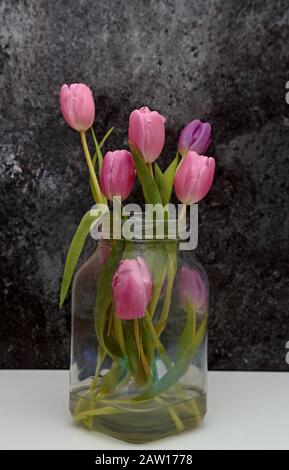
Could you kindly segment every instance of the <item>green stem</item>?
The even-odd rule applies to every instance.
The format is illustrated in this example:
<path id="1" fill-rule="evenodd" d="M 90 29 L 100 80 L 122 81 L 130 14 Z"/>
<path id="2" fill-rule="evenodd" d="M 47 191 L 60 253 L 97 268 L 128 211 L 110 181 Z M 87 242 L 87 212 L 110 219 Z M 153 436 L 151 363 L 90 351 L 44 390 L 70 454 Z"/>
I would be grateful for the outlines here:
<path id="1" fill-rule="evenodd" d="M 101 204 L 102 203 L 104 202 L 102 194 L 100 188 L 93 165 L 88 147 L 85 132 L 81 131 L 80 133 L 84 152 L 87 163 L 89 170 L 90 175 L 95 192 L 96 198 L 97 198 L 97 202 Z"/>
<path id="2" fill-rule="evenodd" d="M 100 148 L 97 141 L 95 133 L 93 127 L 89 128 L 91 129 L 91 132 L 93 140 L 95 146 L 96 152 L 97 154 L 97 149 Z"/>
<path id="3" fill-rule="evenodd" d="M 98 162 L 99 176 L 101 173 L 103 162 L 103 157 L 100 145 L 99 145 L 93 128 L 91 126 L 91 131 L 95 147 L 96 150 L 97 160 L 98 158 Z"/>
<path id="4" fill-rule="evenodd" d="M 161 357 L 161 358 L 167 369 L 170 369 L 172 366 L 170 359 L 167 354 L 165 349 L 158 337 L 157 332 L 156 332 L 152 321 L 148 312 L 147 311 L 145 318 L 148 327 L 153 339 L 155 346 Z M 170 407 L 170 412 L 176 424 L 177 428 L 182 427 L 180 428 L 184 429 L 184 427 L 181 420 L 178 415 L 177 412 Z M 184 395 L 184 391 L 180 385 L 176 384 L 176 389 L 183 395 Z M 162 400 L 160 397 L 158 399 Z"/>
<path id="5" fill-rule="evenodd" d="M 114 317 L 114 321 L 115 333 L 117 337 L 121 351 L 122 352 L 125 357 L 126 355 L 126 349 L 124 337 L 123 333 L 122 322 L 117 316 L 116 314 Z"/>
<path id="6" fill-rule="evenodd" d="M 92 418 L 96 416 L 112 414 L 117 414 L 122 413 L 126 410 L 118 408 L 120 409 L 109 406 L 105 407 L 103 407 L 99 409 L 87 410 L 88 411 L 81 412 L 75 415 L 74 418 L 76 422 L 79 422 L 88 418 Z"/>
<path id="7" fill-rule="evenodd" d="M 98 354 L 96 368 L 94 378 L 91 383 L 89 387 L 87 395 L 89 399 L 90 398 L 92 393 L 95 389 L 99 379 L 99 373 L 101 365 L 104 359 L 105 353 L 103 349 L 100 345 L 98 348 Z M 88 399 L 81 397 L 83 398 L 80 398 L 76 407 L 75 414 L 79 414 L 82 404 Z M 91 409 L 91 404 L 90 407 Z"/>
<path id="8" fill-rule="evenodd" d="M 180 432 L 184 430 L 185 429 L 184 425 L 182 421 L 179 417 L 173 406 L 169 406 L 168 409 L 171 416 L 176 425 L 177 430 Z M 167 404 L 165 400 L 159 397 L 156 397 L 155 400 L 162 405 L 163 404 L 165 404 L 167 407 Z"/>
<path id="9" fill-rule="evenodd" d="M 142 340 L 142 336 L 139 323 L 139 319 L 133 319 L 133 326 L 135 339 L 139 356 L 139 361 L 146 374 L 148 378 L 150 374 L 150 369 L 143 349 Z"/>
<path id="10" fill-rule="evenodd" d="M 153 319 L 159 300 L 164 283 L 166 279 L 167 273 L 167 268 L 165 264 L 165 269 L 164 269 L 162 274 L 161 281 L 157 287 L 153 292 L 152 298 L 149 305 L 149 309 L 151 318 Z"/>
<path id="11" fill-rule="evenodd" d="M 172 298 L 172 294 L 174 283 L 176 272 L 176 253 L 170 254 L 168 253 L 167 265 L 168 267 L 168 277 L 167 286 L 164 303 L 162 311 L 158 323 L 157 321 L 156 330 L 159 337 L 165 328 L 167 322 L 171 304 Z"/>
<path id="12" fill-rule="evenodd" d="M 159 353 L 162 360 L 167 369 L 170 369 L 172 366 L 170 359 L 167 354 L 165 348 L 159 339 L 158 335 L 151 320 L 150 316 L 148 312 L 146 312 L 145 319 L 148 327 L 153 339 L 156 348 Z M 189 405 L 196 416 L 198 422 L 200 423 L 201 419 L 199 410 L 197 406 L 194 402 L 188 403 L 188 407 Z M 178 391 L 183 398 L 187 400 L 186 394 L 181 385 L 180 384 L 176 384 L 175 386 L 177 391 Z"/>
<path id="13" fill-rule="evenodd" d="M 180 167 L 185 159 L 188 151 L 190 149 L 188 148 L 187 147 L 186 151 L 185 151 L 183 156 L 181 156 L 181 159 L 177 167 L 176 172 L 180 169 Z M 180 152 L 177 152 L 177 156 L 178 154 Z"/>
<path id="14" fill-rule="evenodd" d="M 139 325 L 137 317 L 136 319 L 133 319 L 133 326 L 135 338 L 136 343 L 139 355 L 139 360 L 141 357 L 141 347 L 140 336 L 140 332 Z"/>
<path id="15" fill-rule="evenodd" d="M 180 210 L 179 220 L 181 221 L 186 220 L 186 216 L 187 206 L 186 204 L 182 204 L 181 211 Z"/>
<path id="16" fill-rule="evenodd" d="M 101 347 L 99 345 L 98 350 L 97 364 L 96 366 L 95 375 L 89 389 L 89 397 L 91 397 L 92 393 L 95 389 L 97 385 L 99 380 L 99 376 L 100 368 L 105 356 L 105 353 Z M 92 410 L 95 408 L 95 404 L 91 399 L 90 404 L 90 410 Z M 91 418 L 89 422 L 89 428 L 92 429 L 93 423 L 93 418 Z"/>
<path id="17" fill-rule="evenodd" d="M 99 148 L 102 149 L 102 148 L 106 142 L 107 140 L 110 136 L 114 129 L 114 127 L 111 127 L 107 133 L 105 135 L 99 144 Z"/>
<path id="18" fill-rule="evenodd" d="M 150 174 L 152 177 L 153 180 L 154 178 L 153 165 L 150 161 L 147 165 L 148 165 L 148 167 Z"/>
<path id="19" fill-rule="evenodd" d="M 193 314 L 193 333 L 192 337 L 194 338 L 196 334 L 197 326 L 197 317 L 196 310 L 194 307 Z"/>
<path id="20" fill-rule="evenodd" d="M 171 362 L 168 356 L 164 347 L 159 339 L 159 337 L 155 329 L 152 321 L 150 316 L 148 312 L 146 312 L 145 318 L 148 328 L 150 332 L 156 348 L 160 355 L 165 365 L 168 369 L 172 367 Z"/>

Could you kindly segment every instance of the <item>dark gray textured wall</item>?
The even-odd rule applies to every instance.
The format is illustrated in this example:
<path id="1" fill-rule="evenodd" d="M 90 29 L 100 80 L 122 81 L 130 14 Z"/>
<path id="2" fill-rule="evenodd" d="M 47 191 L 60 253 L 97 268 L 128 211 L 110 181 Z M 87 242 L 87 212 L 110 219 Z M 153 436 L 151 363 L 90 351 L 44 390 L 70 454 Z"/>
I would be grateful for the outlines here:
<path id="1" fill-rule="evenodd" d="M 289 5 L 287 0 L 163 0 L 159 1 L 27 0 L 0 0 L 0 107 L 1 267 L 0 368 L 61 368 L 69 365 L 69 301 L 62 312 L 58 311 L 58 290 L 67 248 L 80 218 L 91 202 L 78 134 L 64 124 L 59 112 L 58 91 L 63 82 L 84 81 L 92 87 L 97 105 L 97 128 L 100 135 L 112 125 L 117 126 L 110 145 L 122 148 L 126 143 L 126 129 L 130 111 L 144 104 L 161 111 L 167 118 L 167 142 L 162 163 L 172 155 L 180 128 L 188 121 L 197 117 L 209 120 L 214 125 L 214 143 L 209 154 L 216 155 L 218 168 L 214 188 L 200 207 L 200 240 L 197 255 L 207 270 L 211 282 L 210 367 L 217 369 L 285 369 L 285 343 L 289 341 L 288 270 L 289 108 L 285 102 L 285 84 L 288 80 Z"/>

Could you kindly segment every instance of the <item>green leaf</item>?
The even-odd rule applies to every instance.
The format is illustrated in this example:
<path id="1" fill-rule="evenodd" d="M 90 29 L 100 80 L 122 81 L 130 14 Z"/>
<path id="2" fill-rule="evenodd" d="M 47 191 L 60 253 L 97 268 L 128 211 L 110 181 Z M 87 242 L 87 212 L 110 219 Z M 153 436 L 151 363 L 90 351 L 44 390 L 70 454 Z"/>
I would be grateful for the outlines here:
<path id="1" fill-rule="evenodd" d="M 98 159 L 99 171 L 100 174 L 103 162 L 103 156 L 101 150 L 104 145 L 114 129 L 114 127 L 110 128 L 103 138 L 99 144 L 97 140 L 95 133 L 93 128 L 91 126 L 91 131 L 96 151 L 93 158 L 93 164 L 95 169 L 96 165 L 96 159 Z"/>
<path id="2" fill-rule="evenodd" d="M 95 170 L 96 168 L 96 163 L 98 160 L 98 172 L 100 176 L 100 174 L 103 162 L 102 148 L 113 131 L 114 127 L 111 128 L 105 135 L 101 141 L 99 145 L 93 128 L 91 126 L 91 131 L 96 151 L 95 152 L 92 159 L 92 163 Z M 91 177 L 90 176 L 89 182 L 92 194 L 95 201 L 97 202 L 97 198 L 95 192 L 94 187 L 92 183 Z M 105 199 L 104 202 L 106 202 Z"/>
<path id="3" fill-rule="evenodd" d="M 147 359 L 149 364 L 153 364 L 153 368 L 157 367 L 156 366 L 155 364 L 154 347 L 153 343 L 151 340 L 151 336 L 144 318 L 143 317 L 140 321 L 140 325 L 142 337 L 142 341 L 144 353 Z"/>
<path id="4" fill-rule="evenodd" d="M 145 385 L 148 381 L 149 378 L 142 366 L 134 334 L 132 330 L 132 321 L 126 323 L 123 327 L 125 342 L 126 351 L 130 366 L 130 370 L 137 384 L 141 386 Z M 141 332 L 142 335 L 142 331 Z"/>
<path id="5" fill-rule="evenodd" d="M 162 204 L 162 199 L 159 190 L 155 181 L 149 171 L 145 161 L 140 153 L 135 146 L 131 143 L 129 143 L 130 148 L 132 153 L 138 177 L 143 190 L 144 196 L 146 203 L 153 204 Z"/>
<path id="6" fill-rule="evenodd" d="M 110 392 L 114 392 L 119 383 L 126 377 L 128 370 L 126 365 L 126 361 L 121 359 L 114 361 L 109 372 L 103 376 L 102 381 L 101 387 L 99 393 L 99 397 L 106 397 Z"/>
<path id="7" fill-rule="evenodd" d="M 110 136 L 114 129 L 114 127 L 110 128 L 108 132 L 105 135 L 101 141 L 99 145 L 99 148 L 102 149 L 102 148 L 106 142 L 107 140 Z"/>
<path id="8" fill-rule="evenodd" d="M 67 254 L 63 277 L 61 285 L 60 294 L 60 309 L 64 302 L 71 283 L 72 278 L 80 255 L 82 251 L 84 244 L 90 230 L 91 224 L 97 220 L 97 217 L 91 216 L 90 211 L 85 214 L 80 223 L 76 231 Z"/>
<path id="9" fill-rule="evenodd" d="M 103 161 L 103 157 L 100 146 L 99 145 L 95 136 L 94 131 L 92 131 L 94 143 L 95 145 L 97 158 L 98 160 L 98 167 L 99 175 L 100 175 L 102 167 Z"/>
<path id="10" fill-rule="evenodd" d="M 166 326 L 171 305 L 172 299 L 172 295 L 175 278 L 177 269 L 177 264 L 176 253 L 172 253 L 168 252 L 167 255 L 167 281 L 166 292 L 165 294 L 163 308 L 158 321 L 156 325 L 156 330 L 159 337 Z"/>
<path id="11" fill-rule="evenodd" d="M 165 206 L 166 205 L 165 201 L 166 202 L 168 190 L 165 177 L 157 163 L 155 163 L 155 180 L 159 190 L 162 200 L 163 205 Z"/>
<path id="12" fill-rule="evenodd" d="M 185 326 L 180 336 L 177 349 L 176 356 L 176 357 L 178 361 L 181 357 L 186 346 L 192 339 L 194 335 L 195 327 L 196 323 L 196 311 L 192 303 L 187 298 L 186 304 L 186 308 L 187 318 Z"/>
<path id="13" fill-rule="evenodd" d="M 119 346 L 115 338 L 108 336 L 106 336 L 105 341 L 106 347 L 110 352 L 112 357 L 123 357 L 123 355 Z M 98 321 L 97 318 L 96 321 Z"/>
<path id="14" fill-rule="evenodd" d="M 179 160 L 179 153 L 176 157 L 170 164 L 165 173 L 164 174 L 156 163 L 155 166 L 155 173 L 156 183 L 158 187 L 162 200 L 163 205 L 166 206 L 170 201 L 172 193 L 174 181 L 175 174 L 178 166 Z"/>
<path id="15" fill-rule="evenodd" d="M 151 318 L 153 318 L 155 313 L 156 308 L 160 299 L 162 289 L 166 278 L 167 272 L 167 252 L 165 247 L 161 245 L 156 247 L 155 244 L 146 243 L 143 255 L 147 265 L 152 276 L 153 284 L 153 290 L 148 309 L 150 314 Z"/>
<path id="16" fill-rule="evenodd" d="M 92 182 L 91 176 L 90 175 L 89 180 L 90 188 L 95 202 L 97 203 L 97 197 L 96 192 L 94 186 Z M 96 151 L 92 159 L 92 163 L 95 170 L 96 167 L 97 155 Z"/>
<path id="17" fill-rule="evenodd" d="M 174 180 L 177 168 L 178 168 L 179 160 L 179 154 L 178 152 L 175 158 L 171 163 L 167 169 L 164 174 L 166 181 L 168 189 L 167 198 L 167 203 L 170 201 L 174 183 Z"/>
<path id="18" fill-rule="evenodd" d="M 148 400 L 161 394 L 168 390 L 173 386 L 177 385 L 179 380 L 187 371 L 191 363 L 193 356 L 203 342 L 207 329 L 207 316 L 202 322 L 195 336 L 192 339 L 192 333 L 188 339 L 187 335 L 183 335 L 182 340 L 183 342 L 180 356 L 176 360 L 175 364 L 152 386 L 146 388 L 141 395 L 136 398 L 136 401 Z"/>
<path id="19" fill-rule="evenodd" d="M 92 159 L 92 163 L 95 170 L 96 169 L 97 155 L 97 153 L 95 152 Z"/>

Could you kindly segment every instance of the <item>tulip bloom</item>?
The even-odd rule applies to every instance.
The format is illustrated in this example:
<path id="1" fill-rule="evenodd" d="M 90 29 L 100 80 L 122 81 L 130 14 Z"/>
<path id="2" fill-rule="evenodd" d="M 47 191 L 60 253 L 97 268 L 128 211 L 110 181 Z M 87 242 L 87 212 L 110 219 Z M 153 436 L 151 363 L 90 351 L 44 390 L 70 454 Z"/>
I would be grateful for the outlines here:
<path id="1" fill-rule="evenodd" d="M 140 152 L 147 163 L 152 163 L 160 156 L 165 142 L 165 118 L 156 111 L 151 111 L 146 106 L 138 110 L 135 110 L 131 113 L 129 121 L 129 140 Z"/>
<path id="2" fill-rule="evenodd" d="M 112 286 L 116 311 L 116 315 L 123 320 L 130 320 L 144 317 L 152 292 L 152 278 L 144 259 L 138 257 L 137 259 L 125 260 L 120 263 L 113 279 Z"/>
<path id="3" fill-rule="evenodd" d="M 182 131 L 180 135 L 178 147 L 179 153 L 184 157 L 188 151 L 193 151 L 201 155 L 206 152 L 211 142 L 211 125 L 208 123 L 203 123 L 199 120 L 193 120 L 192 122 L 188 123 Z"/>
<path id="4" fill-rule="evenodd" d="M 84 84 L 73 84 L 69 86 L 65 84 L 61 87 L 60 94 L 60 104 L 62 113 L 65 120 L 73 129 L 84 132 L 88 130 L 93 124 L 95 117 L 95 107 L 92 92 L 88 86 Z"/>
<path id="5" fill-rule="evenodd" d="M 100 178 L 100 182 L 102 191 L 106 197 L 110 200 L 115 196 L 121 197 L 122 201 L 129 196 L 133 189 L 136 173 L 131 153 L 125 150 L 115 150 L 117 151 L 107 153 L 104 158 Z"/>
<path id="6" fill-rule="evenodd" d="M 187 302 L 193 305 L 197 312 L 201 313 L 205 313 L 208 307 L 208 290 L 206 282 L 202 276 L 199 271 L 185 267 L 183 267 L 180 272 L 179 277 L 179 281 L 178 286 L 180 303 L 184 309 Z"/>
<path id="7" fill-rule="evenodd" d="M 174 186 L 177 197 L 184 204 L 194 204 L 204 198 L 209 191 L 212 185 L 215 171 L 215 162 L 214 158 L 209 158 L 205 156 L 201 156 L 194 152 L 189 152 L 184 159 L 176 173 L 175 177 Z"/>

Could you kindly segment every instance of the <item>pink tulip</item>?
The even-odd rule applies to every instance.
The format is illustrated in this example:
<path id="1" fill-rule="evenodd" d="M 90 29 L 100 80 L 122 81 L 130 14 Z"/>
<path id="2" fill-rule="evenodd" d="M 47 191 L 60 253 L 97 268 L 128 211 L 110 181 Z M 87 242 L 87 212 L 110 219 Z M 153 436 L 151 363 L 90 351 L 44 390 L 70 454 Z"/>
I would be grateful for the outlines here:
<path id="1" fill-rule="evenodd" d="M 212 185 L 215 171 L 215 162 L 214 158 L 209 158 L 205 156 L 201 156 L 194 152 L 189 152 L 182 163 L 175 176 L 174 186 L 177 197 L 184 204 L 194 204 L 204 198 L 209 191 Z"/>
<path id="2" fill-rule="evenodd" d="M 125 150 L 115 150 L 117 151 L 107 153 L 104 158 L 100 178 L 100 182 L 103 194 L 110 200 L 112 200 L 114 196 L 119 196 L 123 201 L 129 196 L 133 189 L 136 173 L 131 153 Z"/>
<path id="3" fill-rule="evenodd" d="M 117 316 L 123 320 L 130 320 L 144 317 L 152 292 L 152 278 L 144 259 L 138 257 L 137 259 L 125 260 L 121 262 L 117 270 L 113 279 L 112 285 L 116 311 Z"/>
<path id="4" fill-rule="evenodd" d="M 185 126 L 180 135 L 178 149 L 181 155 L 185 156 L 188 151 L 193 151 L 201 155 L 206 152 L 211 142 L 211 125 L 208 123 L 204 123 L 199 120 L 194 120 Z"/>
<path id="5" fill-rule="evenodd" d="M 165 138 L 165 118 L 156 111 L 151 111 L 146 107 L 141 108 L 141 109 L 133 111 L 130 116 L 129 123 L 129 140 L 140 152 L 147 163 L 152 163 L 158 158 L 161 153 L 164 146 Z"/>
<path id="6" fill-rule="evenodd" d="M 183 267 L 180 272 L 179 277 L 179 282 L 178 286 L 180 303 L 184 309 L 188 301 L 193 305 L 198 313 L 206 313 L 208 306 L 208 289 L 207 284 L 202 276 L 199 271 L 185 267 Z"/>
<path id="7" fill-rule="evenodd" d="M 95 107 L 92 92 L 88 86 L 84 84 L 73 84 L 69 86 L 65 84 L 61 87 L 60 96 L 60 103 L 63 116 L 66 122 L 74 129 L 78 131 L 87 131 L 93 124 L 95 117 Z"/>

